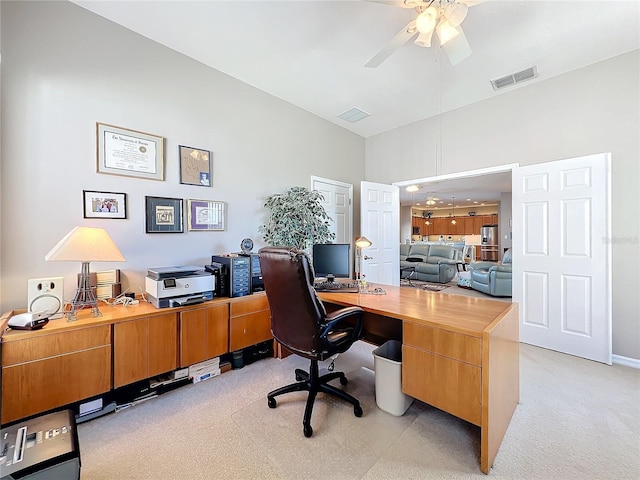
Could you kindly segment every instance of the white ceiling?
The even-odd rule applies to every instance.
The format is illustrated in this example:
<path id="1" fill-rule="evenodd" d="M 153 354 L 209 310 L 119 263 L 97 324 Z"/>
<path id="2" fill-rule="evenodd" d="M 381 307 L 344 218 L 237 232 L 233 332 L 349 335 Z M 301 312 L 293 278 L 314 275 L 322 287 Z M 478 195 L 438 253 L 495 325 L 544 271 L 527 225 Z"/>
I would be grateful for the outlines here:
<path id="1" fill-rule="evenodd" d="M 471 7 L 462 25 L 473 52 L 471 56 L 452 67 L 444 52 L 436 47 L 420 48 L 409 41 L 377 68 L 364 68 L 365 64 L 417 15 L 415 10 L 392 6 L 402 0 L 388 2 L 359 0 L 289 1 L 264 0 L 260 1 L 151 1 L 73 0 L 76 4 L 255 87 L 361 135 L 367 137 L 540 81 L 640 48 L 640 2 L 599 0 L 511 1 L 487 0 Z M 534 65 L 538 67 L 538 78 L 495 92 L 489 81 Z M 371 115 L 355 124 L 336 117 L 355 106 Z"/>

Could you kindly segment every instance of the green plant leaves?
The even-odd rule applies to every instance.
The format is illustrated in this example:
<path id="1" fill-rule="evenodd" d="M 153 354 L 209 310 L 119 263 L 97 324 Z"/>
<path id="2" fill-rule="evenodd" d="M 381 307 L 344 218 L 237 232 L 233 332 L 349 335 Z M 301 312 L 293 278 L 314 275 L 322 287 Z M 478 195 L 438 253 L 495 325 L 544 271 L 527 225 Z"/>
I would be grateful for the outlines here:
<path id="1" fill-rule="evenodd" d="M 270 212 L 267 223 L 260 226 L 259 230 L 268 244 L 272 246 L 288 246 L 303 250 L 317 243 L 327 243 L 335 239 L 335 234 L 330 231 L 330 222 L 334 220 L 328 216 L 321 202 L 324 198 L 321 193 L 315 190 L 311 191 L 304 187 L 294 186 L 282 194 L 275 194 L 268 196 L 263 206 Z"/>

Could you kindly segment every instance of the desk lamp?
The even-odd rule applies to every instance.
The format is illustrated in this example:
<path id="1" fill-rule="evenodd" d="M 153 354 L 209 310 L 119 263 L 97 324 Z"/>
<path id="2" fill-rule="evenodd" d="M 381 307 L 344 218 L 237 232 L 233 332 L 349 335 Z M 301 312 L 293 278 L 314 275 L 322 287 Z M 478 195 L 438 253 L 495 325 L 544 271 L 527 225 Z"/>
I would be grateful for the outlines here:
<path id="1" fill-rule="evenodd" d="M 89 262 L 108 262 L 127 261 L 105 230 L 101 228 L 75 227 L 45 256 L 45 261 L 78 261 L 82 263 L 79 285 L 71 305 L 70 311 L 66 313 L 67 321 L 76 321 L 76 310 L 91 306 L 92 316 L 97 317 L 102 315 L 98 308 L 96 296 L 91 287 L 89 266 Z"/>
<path id="2" fill-rule="evenodd" d="M 356 238 L 355 242 L 356 248 L 356 259 L 357 263 L 356 268 L 356 280 L 360 280 L 361 274 L 362 249 L 370 247 L 373 243 L 364 236 L 359 236 L 361 237 Z M 365 259 L 369 259 L 366 256 Z"/>

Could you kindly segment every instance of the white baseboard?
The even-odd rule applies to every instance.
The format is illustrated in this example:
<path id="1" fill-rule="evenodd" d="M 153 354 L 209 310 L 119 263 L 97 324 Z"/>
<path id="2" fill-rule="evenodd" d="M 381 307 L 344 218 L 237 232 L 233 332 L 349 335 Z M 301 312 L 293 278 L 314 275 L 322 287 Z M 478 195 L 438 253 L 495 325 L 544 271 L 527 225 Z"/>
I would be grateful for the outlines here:
<path id="1" fill-rule="evenodd" d="M 612 363 L 618 365 L 628 366 L 634 368 L 640 369 L 640 359 L 637 359 L 613 354 L 612 357 Z"/>

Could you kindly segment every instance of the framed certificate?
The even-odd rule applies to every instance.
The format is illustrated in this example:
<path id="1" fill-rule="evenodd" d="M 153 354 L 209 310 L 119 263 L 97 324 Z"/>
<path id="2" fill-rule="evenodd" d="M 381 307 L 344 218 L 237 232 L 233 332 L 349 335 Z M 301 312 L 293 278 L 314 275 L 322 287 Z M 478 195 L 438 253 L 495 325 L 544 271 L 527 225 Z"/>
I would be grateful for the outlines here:
<path id="1" fill-rule="evenodd" d="M 155 135 L 105 124 L 97 123 L 97 173 L 103 173 L 164 181 L 164 138 Z"/>
<path id="2" fill-rule="evenodd" d="M 196 200 L 188 199 L 188 231 L 220 231 L 225 229 L 225 203 L 220 201 Z"/>
<path id="3" fill-rule="evenodd" d="M 183 233 L 183 216 L 182 209 L 183 199 L 145 196 L 146 226 L 146 233 Z"/>

